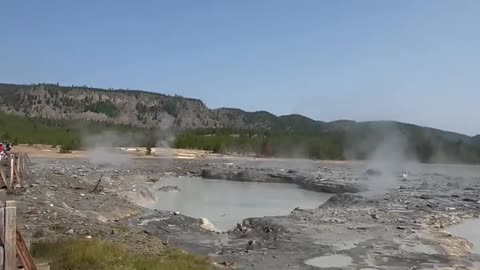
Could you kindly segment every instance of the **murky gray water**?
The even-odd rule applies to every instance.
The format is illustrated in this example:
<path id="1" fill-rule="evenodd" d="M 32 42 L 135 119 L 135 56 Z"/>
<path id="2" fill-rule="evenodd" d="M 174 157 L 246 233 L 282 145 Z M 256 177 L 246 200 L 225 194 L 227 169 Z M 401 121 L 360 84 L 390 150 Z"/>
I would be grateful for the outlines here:
<path id="1" fill-rule="evenodd" d="M 232 229 L 236 224 L 249 217 L 254 217 L 286 215 L 296 207 L 307 208 L 315 208 L 330 198 L 331 194 L 309 191 L 298 188 L 295 184 L 273 183 L 239 182 L 223 180 L 210 180 L 198 178 L 175 178 L 171 179 L 162 179 L 156 184 L 157 188 L 168 186 L 178 186 L 179 191 L 157 192 L 157 201 L 150 207 L 164 210 L 177 211 L 185 215 L 196 217 L 205 217 L 215 225 L 217 229 L 222 230 Z"/>
<path id="2" fill-rule="evenodd" d="M 456 236 L 464 238 L 474 245 L 473 246 L 471 252 L 473 253 L 480 254 L 480 219 L 472 219 L 474 220 L 469 220 L 457 225 L 451 226 L 448 230 L 450 233 Z"/>
<path id="3" fill-rule="evenodd" d="M 305 261 L 305 264 L 321 268 L 341 268 L 349 266 L 352 262 L 352 258 L 348 256 L 344 255 L 337 254 L 333 255 L 329 255 L 317 257 Z"/>

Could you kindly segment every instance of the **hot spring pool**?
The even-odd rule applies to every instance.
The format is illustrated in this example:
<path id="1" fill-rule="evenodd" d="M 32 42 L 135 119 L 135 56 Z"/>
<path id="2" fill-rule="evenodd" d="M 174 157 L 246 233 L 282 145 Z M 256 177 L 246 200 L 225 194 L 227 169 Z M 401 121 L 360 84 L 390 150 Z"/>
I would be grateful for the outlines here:
<path id="1" fill-rule="evenodd" d="M 198 178 L 173 178 L 169 179 L 162 179 L 156 183 L 156 189 L 167 186 L 177 186 L 179 191 L 156 191 L 156 201 L 148 207 L 165 210 L 177 211 L 185 215 L 195 217 L 204 217 L 211 221 L 221 231 L 231 229 L 245 218 L 256 217 L 286 215 L 296 207 L 307 208 L 316 208 L 330 198 L 331 194 L 310 191 L 298 188 L 296 184 L 278 183 L 242 182 L 223 180 L 214 180 Z"/>

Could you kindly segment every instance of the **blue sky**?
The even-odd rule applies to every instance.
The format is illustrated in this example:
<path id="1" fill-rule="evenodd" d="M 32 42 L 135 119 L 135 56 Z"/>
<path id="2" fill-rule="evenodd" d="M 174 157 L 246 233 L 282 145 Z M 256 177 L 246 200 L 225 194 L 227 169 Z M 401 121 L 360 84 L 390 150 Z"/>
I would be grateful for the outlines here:
<path id="1" fill-rule="evenodd" d="M 0 81 L 18 83 L 49 82 L 112 88 L 128 88 L 178 94 L 202 99 L 209 107 L 237 107 L 247 110 L 267 110 L 276 114 L 299 113 L 320 120 L 352 119 L 357 120 L 398 120 L 471 134 L 480 134 L 479 108 L 480 90 L 480 1 L 472 0 L 400 0 L 394 1 L 374 0 L 285 0 L 154 1 L 49 1 L 0 1 Z"/>

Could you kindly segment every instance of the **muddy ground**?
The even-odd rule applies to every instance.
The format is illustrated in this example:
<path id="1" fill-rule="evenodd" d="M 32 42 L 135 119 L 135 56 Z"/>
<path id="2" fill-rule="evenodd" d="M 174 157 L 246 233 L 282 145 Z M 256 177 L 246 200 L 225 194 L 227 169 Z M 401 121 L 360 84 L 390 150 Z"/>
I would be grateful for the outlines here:
<path id="1" fill-rule="evenodd" d="M 177 247 L 196 254 L 209 256 L 222 267 L 240 269 L 320 269 L 305 263 L 306 260 L 325 255 L 345 255 L 350 262 L 335 269 L 480 269 L 480 256 L 471 253 L 469 241 L 450 235 L 446 230 L 449 225 L 480 216 L 480 169 L 472 166 L 446 165 L 404 165 L 400 168 L 388 168 L 362 163 L 342 163 L 282 160 L 224 159 L 132 159 L 122 165 L 94 164 L 85 159 L 37 158 L 32 158 L 32 177 L 25 192 L 20 189 L 11 198 L 17 200 L 21 229 L 31 242 L 67 238 L 99 238 L 113 241 L 139 253 L 157 253 L 167 246 Z M 221 233 L 203 230 L 198 219 L 167 211 L 148 209 L 141 207 L 155 200 L 153 192 L 165 177 L 184 177 L 197 176 L 238 181 L 264 181 L 296 183 L 300 188 L 336 194 L 327 203 L 314 209 L 293 209 L 289 216 L 250 218 L 239 222 L 237 228 Z M 99 189 L 92 191 L 100 178 Z"/>

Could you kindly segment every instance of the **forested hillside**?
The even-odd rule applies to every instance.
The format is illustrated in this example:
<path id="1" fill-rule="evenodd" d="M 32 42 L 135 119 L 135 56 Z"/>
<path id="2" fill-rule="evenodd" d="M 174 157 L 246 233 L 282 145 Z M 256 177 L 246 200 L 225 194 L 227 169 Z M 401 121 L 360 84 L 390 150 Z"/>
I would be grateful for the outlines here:
<path id="1" fill-rule="evenodd" d="M 0 139 L 20 143 L 38 143 L 63 146 L 69 149 L 81 148 L 86 144 L 85 137 L 107 131 L 115 132 L 125 139 L 114 144 L 154 146 L 166 132 L 176 138 L 171 144 L 176 147 L 204 149 L 216 152 L 233 152 L 252 155 L 294 157 L 306 157 L 320 159 L 366 159 L 371 158 L 380 151 L 392 152 L 403 157 L 424 162 L 449 162 L 480 163 L 480 139 L 466 135 L 403 123 L 389 121 L 359 122 L 344 120 L 329 122 L 317 121 L 301 115 L 276 116 L 266 111 L 250 112 L 230 108 L 208 109 L 201 100 L 133 90 L 109 90 L 75 86 L 69 87 L 50 84 L 20 85 L 8 84 L 0 84 Z"/>

